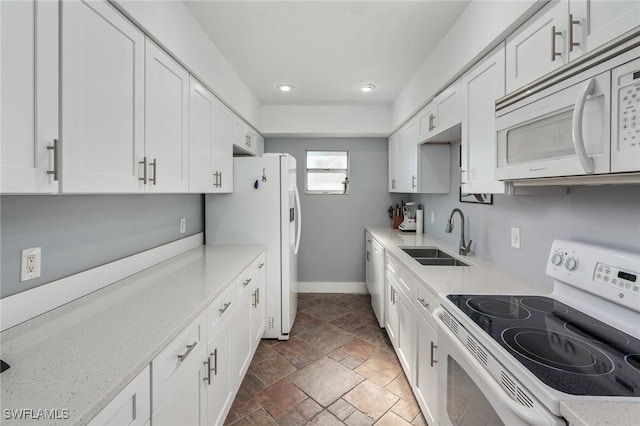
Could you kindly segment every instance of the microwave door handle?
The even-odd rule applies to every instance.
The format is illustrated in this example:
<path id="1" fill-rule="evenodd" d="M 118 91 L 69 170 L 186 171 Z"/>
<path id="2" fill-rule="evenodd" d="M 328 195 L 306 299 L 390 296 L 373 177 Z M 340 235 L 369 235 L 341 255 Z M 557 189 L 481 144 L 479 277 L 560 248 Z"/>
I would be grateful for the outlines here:
<path id="1" fill-rule="evenodd" d="M 441 318 L 442 308 L 438 307 L 432 314 L 438 325 L 438 336 L 439 340 L 444 338 L 456 348 L 472 366 L 476 373 L 480 375 L 483 381 L 500 400 L 517 416 L 529 424 L 535 426 L 550 425 L 548 416 L 541 415 L 541 411 L 534 408 L 528 408 L 513 400 L 490 374 L 486 370 L 460 341 L 449 329 Z"/>
<path id="2" fill-rule="evenodd" d="M 592 77 L 580 92 L 577 99 L 573 115 L 572 126 L 572 138 L 575 151 L 584 171 L 588 174 L 592 174 L 595 170 L 595 165 L 593 159 L 587 155 L 583 138 L 582 127 L 584 109 L 588 96 L 594 91 L 596 80 Z"/>

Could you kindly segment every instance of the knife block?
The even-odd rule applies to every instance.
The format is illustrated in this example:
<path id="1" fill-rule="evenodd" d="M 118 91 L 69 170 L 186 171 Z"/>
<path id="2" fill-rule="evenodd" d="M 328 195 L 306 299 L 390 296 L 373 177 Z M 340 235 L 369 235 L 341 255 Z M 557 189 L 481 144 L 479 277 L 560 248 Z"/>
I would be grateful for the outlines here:
<path id="1" fill-rule="evenodd" d="M 403 222 L 403 216 L 393 216 L 391 221 L 391 225 L 392 229 L 398 229 L 400 224 Z"/>

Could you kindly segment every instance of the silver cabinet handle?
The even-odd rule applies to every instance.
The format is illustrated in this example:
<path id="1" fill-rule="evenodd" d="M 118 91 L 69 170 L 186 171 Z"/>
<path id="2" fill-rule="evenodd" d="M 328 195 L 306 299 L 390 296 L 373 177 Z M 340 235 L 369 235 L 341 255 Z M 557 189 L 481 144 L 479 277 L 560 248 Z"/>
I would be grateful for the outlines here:
<path id="1" fill-rule="evenodd" d="M 416 184 L 417 177 L 414 175 L 412 175 L 412 188 L 416 188 L 417 185 Z"/>
<path id="2" fill-rule="evenodd" d="M 423 298 L 419 298 L 417 299 L 422 306 L 427 309 L 429 308 L 429 303 L 426 303 L 425 299 Z"/>
<path id="3" fill-rule="evenodd" d="M 152 184 L 155 185 L 157 184 L 157 160 L 155 157 L 151 163 L 150 161 L 149 166 L 152 167 L 153 167 L 153 178 L 148 178 L 149 181 L 154 183 Z"/>
<path id="4" fill-rule="evenodd" d="M 557 57 L 563 55 L 559 52 L 556 52 L 556 37 L 562 35 L 562 32 L 558 31 L 556 31 L 556 27 L 554 24 L 551 29 L 551 62 L 555 61 Z"/>
<path id="5" fill-rule="evenodd" d="M 47 146 L 47 150 L 53 151 L 53 170 L 47 170 L 47 175 L 53 175 L 53 180 L 58 182 L 59 178 L 59 166 L 58 162 L 59 156 L 59 151 L 60 141 L 57 139 L 53 139 L 52 145 Z"/>
<path id="6" fill-rule="evenodd" d="M 208 385 L 212 384 L 211 383 L 211 358 L 207 356 L 207 360 L 203 363 L 206 367 L 207 372 L 207 376 L 202 379 L 207 382 Z"/>
<path id="7" fill-rule="evenodd" d="M 192 344 L 187 346 L 187 351 L 183 354 L 177 356 L 178 360 L 181 362 L 183 362 L 197 345 L 198 342 L 197 341 Z"/>
<path id="8" fill-rule="evenodd" d="M 219 309 L 219 314 L 220 316 L 224 314 L 231 305 L 231 302 L 228 302 L 224 304 L 222 308 Z"/>
<path id="9" fill-rule="evenodd" d="M 255 309 L 257 306 L 257 289 L 252 293 L 253 299 L 252 305 Z"/>
<path id="10" fill-rule="evenodd" d="M 223 175 L 222 171 L 219 171 L 219 187 L 221 188 L 223 185 L 222 181 L 223 183 L 222 177 L 223 179 Z"/>
<path id="11" fill-rule="evenodd" d="M 246 280 L 242 283 L 243 287 L 245 287 L 253 280 L 250 278 Z"/>
<path id="12" fill-rule="evenodd" d="M 569 14 L 569 51 L 573 53 L 574 47 L 580 46 L 580 42 L 574 42 L 574 25 L 578 25 L 580 24 L 580 20 L 574 20 L 573 15 L 574 14 Z"/>
<path id="13" fill-rule="evenodd" d="M 147 157 L 145 156 L 142 161 L 140 161 L 137 163 L 143 166 L 143 172 L 142 170 L 143 177 L 138 179 L 141 181 L 143 181 L 143 184 L 146 185 L 148 180 L 147 175 Z"/>
<path id="14" fill-rule="evenodd" d="M 251 144 L 251 137 L 248 133 L 245 137 L 245 145 L 249 146 L 250 148 Z"/>
<path id="15" fill-rule="evenodd" d="M 214 181 L 213 186 L 217 188 L 218 186 L 219 188 L 219 172 L 215 171 L 217 172 L 213 173 Z"/>
<path id="16" fill-rule="evenodd" d="M 430 113 L 429 120 L 429 131 L 430 131 L 434 130 L 436 126 L 435 125 L 434 120 L 435 122 L 435 115 L 431 114 Z"/>
<path id="17" fill-rule="evenodd" d="M 265 264 L 264 263 L 260 263 L 258 266 L 259 269 L 262 269 L 263 268 Z"/>
<path id="18" fill-rule="evenodd" d="M 256 289 L 257 293 L 257 305 L 260 304 L 260 288 L 258 288 Z"/>
<path id="19" fill-rule="evenodd" d="M 392 179 L 391 183 L 392 189 L 395 189 L 396 187 L 396 179 Z"/>
<path id="20" fill-rule="evenodd" d="M 215 376 L 216 374 L 217 376 L 217 348 L 216 348 L 213 353 L 210 354 L 211 358 L 212 356 L 214 360 L 214 365 L 212 370 L 210 368 L 210 373 L 209 373 L 210 375 L 212 371 Z"/>
<path id="21" fill-rule="evenodd" d="M 430 366 L 433 367 L 437 362 L 438 361 L 434 359 L 434 352 L 437 347 L 432 340 L 430 343 L 431 346 L 430 351 L 431 362 L 430 360 Z"/>

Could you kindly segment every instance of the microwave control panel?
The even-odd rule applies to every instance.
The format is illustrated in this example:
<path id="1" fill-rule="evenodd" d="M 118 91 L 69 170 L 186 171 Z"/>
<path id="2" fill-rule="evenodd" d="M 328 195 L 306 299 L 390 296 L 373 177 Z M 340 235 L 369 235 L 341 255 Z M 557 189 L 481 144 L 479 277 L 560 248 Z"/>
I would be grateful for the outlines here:
<path id="1" fill-rule="evenodd" d="M 619 83 L 618 91 L 619 109 L 619 149 L 623 151 L 640 149 L 640 69 L 621 76 L 618 81 Z"/>

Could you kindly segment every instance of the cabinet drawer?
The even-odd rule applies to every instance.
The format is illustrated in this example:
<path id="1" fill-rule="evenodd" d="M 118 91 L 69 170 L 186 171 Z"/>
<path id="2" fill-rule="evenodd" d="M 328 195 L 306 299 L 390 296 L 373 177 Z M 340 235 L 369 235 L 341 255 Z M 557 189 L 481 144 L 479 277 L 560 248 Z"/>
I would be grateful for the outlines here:
<path id="1" fill-rule="evenodd" d="M 433 312 L 438 305 L 438 296 L 429 289 L 428 289 L 426 285 L 420 282 L 415 285 L 416 289 L 416 296 L 414 299 L 414 303 L 420 313 L 435 326 L 436 325 L 433 319 Z"/>
<path id="2" fill-rule="evenodd" d="M 150 373 L 150 369 L 148 365 L 102 410 L 88 423 L 90 426 L 115 425 L 145 425 L 148 421 L 150 417 L 151 390 Z"/>
<path id="3" fill-rule="evenodd" d="M 152 362 L 153 407 L 156 408 L 173 386 L 177 383 L 184 372 L 188 371 L 189 367 L 192 363 L 200 360 L 200 355 L 205 348 L 206 344 L 205 323 L 206 314 L 203 313 L 181 332 Z"/>
<path id="4" fill-rule="evenodd" d="M 253 288 L 252 284 L 255 284 L 256 279 L 265 267 L 265 255 L 263 252 L 238 278 L 236 282 L 236 286 L 238 290 L 237 294 L 241 296 L 247 289 Z"/>
<path id="5" fill-rule="evenodd" d="M 397 273 L 398 268 L 397 266 L 398 264 L 396 259 L 386 254 L 385 259 L 385 270 L 389 271 L 394 277 Z"/>
<path id="6" fill-rule="evenodd" d="M 401 290 L 410 298 L 413 294 L 414 281 L 415 279 L 412 273 L 406 268 L 402 266 L 397 266 L 397 275 L 396 280 Z"/>
<path id="7" fill-rule="evenodd" d="M 237 293 L 237 280 L 233 284 L 229 285 L 225 291 L 217 297 L 214 300 L 208 307 L 207 310 L 206 320 L 207 326 L 206 328 L 209 335 L 212 335 L 214 330 L 219 324 L 223 323 L 226 318 L 230 317 L 233 309 L 238 298 Z"/>

